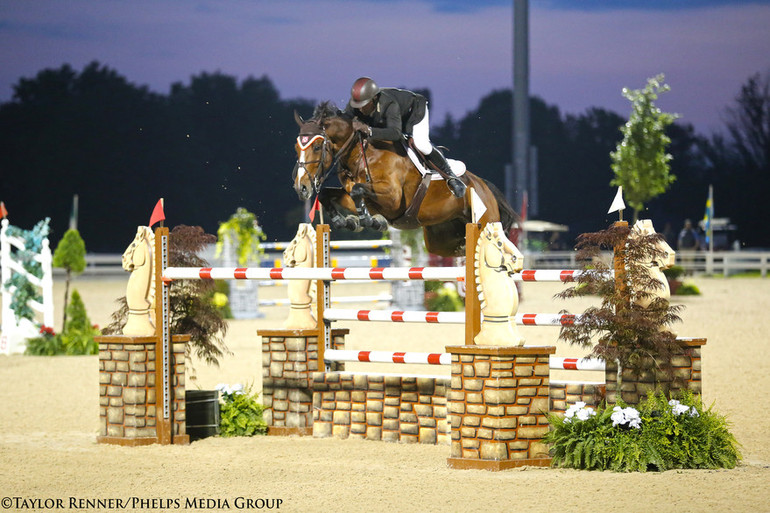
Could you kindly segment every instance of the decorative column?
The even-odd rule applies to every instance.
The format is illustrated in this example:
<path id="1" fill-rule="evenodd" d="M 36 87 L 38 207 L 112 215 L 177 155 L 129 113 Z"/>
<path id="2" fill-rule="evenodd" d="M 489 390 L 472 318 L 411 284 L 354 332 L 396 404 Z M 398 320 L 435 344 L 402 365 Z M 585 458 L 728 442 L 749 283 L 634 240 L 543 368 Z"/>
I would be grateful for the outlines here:
<path id="1" fill-rule="evenodd" d="M 161 433 L 164 424 L 156 421 L 164 413 L 157 399 L 156 350 L 157 338 L 153 336 L 127 336 L 120 335 L 94 337 L 99 345 L 100 415 L 100 433 L 96 442 L 129 446 L 147 445 L 168 440 L 174 444 L 189 444 L 189 437 L 186 433 L 185 400 L 185 343 L 190 339 L 189 335 L 175 335 L 172 339 L 173 343 L 172 372 L 171 376 L 172 402 L 170 425 L 171 433 Z"/>
<path id="2" fill-rule="evenodd" d="M 263 393 L 262 400 L 266 408 L 262 415 L 269 427 L 268 435 L 298 435 L 309 436 L 313 434 L 313 400 L 312 375 L 314 371 L 324 370 L 323 362 L 319 353 L 319 338 L 323 342 L 318 329 L 305 330 L 258 330 L 257 334 L 262 338 Z M 344 349 L 344 337 L 349 333 L 348 329 L 331 329 L 332 349 Z M 333 363 L 332 370 L 343 370 L 344 363 Z"/>
<path id="3" fill-rule="evenodd" d="M 452 434 L 451 445 L 451 456 L 447 461 L 450 468 L 500 470 L 522 466 L 549 466 L 551 461 L 548 448 L 541 440 L 549 429 L 547 417 L 549 409 L 549 355 L 556 353 L 554 347 L 470 346 L 449 346 L 446 351 L 452 354 L 452 375 L 448 403 Z"/>
<path id="4" fill-rule="evenodd" d="M 622 400 L 630 405 L 635 405 L 647 396 L 648 392 L 662 391 L 668 398 L 683 390 L 689 390 L 696 395 L 700 395 L 702 390 L 701 363 L 701 349 L 708 340 L 704 338 L 676 338 L 680 348 L 678 354 L 673 355 L 670 362 L 672 375 L 660 370 L 660 363 L 650 358 L 646 359 L 643 372 L 635 372 L 627 368 L 623 369 L 621 390 Z M 617 377 L 617 363 L 608 361 L 606 365 L 605 376 L 607 401 L 613 404 L 616 400 L 616 392 L 615 385 Z"/>

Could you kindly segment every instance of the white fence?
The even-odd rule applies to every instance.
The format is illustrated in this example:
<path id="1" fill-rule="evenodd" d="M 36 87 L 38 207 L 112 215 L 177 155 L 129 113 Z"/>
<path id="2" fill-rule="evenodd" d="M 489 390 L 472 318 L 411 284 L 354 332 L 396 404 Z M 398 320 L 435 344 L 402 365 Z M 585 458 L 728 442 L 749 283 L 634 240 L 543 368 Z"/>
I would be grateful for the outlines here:
<path id="1" fill-rule="evenodd" d="M 41 324 L 52 328 L 54 323 L 52 280 L 52 257 L 47 237 L 43 240 L 41 251 L 34 259 L 41 264 L 43 275 L 41 279 L 29 273 L 14 258 L 15 251 L 23 251 L 25 247 L 24 241 L 16 237 L 8 236 L 6 232 L 9 224 L 7 219 L 3 219 L 0 231 L 0 287 L 2 291 L 2 333 L 0 337 L 0 354 L 24 353 L 27 338 L 38 336 L 39 332 L 38 328 L 27 319 L 17 320 L 11 307 L 13 288 L 6 289 L 5 285 L 11 278 L 14 273 L 25 275 L 29 282 L 41 289 L 42 303 L 32 300 L 28 301 L 28 306 L 39 314 Z"/>

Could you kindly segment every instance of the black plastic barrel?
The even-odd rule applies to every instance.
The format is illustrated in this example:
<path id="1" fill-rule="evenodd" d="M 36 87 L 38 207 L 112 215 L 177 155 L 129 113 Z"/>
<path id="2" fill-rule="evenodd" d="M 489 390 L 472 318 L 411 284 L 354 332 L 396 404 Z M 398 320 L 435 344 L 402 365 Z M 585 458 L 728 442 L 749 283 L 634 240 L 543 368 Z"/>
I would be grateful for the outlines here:
<path id="1" fill-rule="evenodd" d="M 220 419 L 219 402 L 219 390 L 186 390 L 186 431 L 192 441 L 219 434 L 219 423 Z"/>

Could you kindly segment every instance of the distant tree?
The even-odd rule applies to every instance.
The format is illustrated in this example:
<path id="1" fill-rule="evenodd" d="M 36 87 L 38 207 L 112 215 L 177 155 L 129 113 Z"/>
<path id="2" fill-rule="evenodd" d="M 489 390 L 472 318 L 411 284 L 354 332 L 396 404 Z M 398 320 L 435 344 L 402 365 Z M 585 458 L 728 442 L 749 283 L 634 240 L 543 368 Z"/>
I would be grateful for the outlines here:
<path id="1" fill-rule="evenodd" d="M 66 232 L 54 251 L 52 262 L 53 267 L 62 268 L 66 270 L 66 279 L 64 303 L 63 327 L 67 327 L 67 318 L 70 281 L 73 273 L 78 274 L 82 273 L 86 265 L 85 257 L 86 251 L 84 242 L 77 230 L 71 229 Z"/>
<path id="2" fill-rule="evenodd" d="M 757 73 L 749 78 L 743 86 L 735 101 L 735 105 L 727 109 L 728 118 L 727 129 L 733 141 L 734 147 L 741 163 L 747 171 L 767 174 L 770 170 L 770 73 L 764 76 Z"/>
<path id="3" fill-rule="evenodd" d="M 623 187 L 625 201 L 634 209 L 634 220 L 636 220 L 645 203 L 666 191 L 669 185 L 675 180 L 675 176 L 669 173 L 671 156 L 665 149 L 671 140 L 664 131 L 679 116 L 661 111 L 655 104 L 659 94 L 671 89 L 664 81 L 664 74 L 648 79 L 645 89 L 637 90 L 623 89 L 623 94 L 632 104 L 632 110 L 628 121 L 621 129 L 624 138 L 611 155 L 614 177 L 610 185 Z"/>

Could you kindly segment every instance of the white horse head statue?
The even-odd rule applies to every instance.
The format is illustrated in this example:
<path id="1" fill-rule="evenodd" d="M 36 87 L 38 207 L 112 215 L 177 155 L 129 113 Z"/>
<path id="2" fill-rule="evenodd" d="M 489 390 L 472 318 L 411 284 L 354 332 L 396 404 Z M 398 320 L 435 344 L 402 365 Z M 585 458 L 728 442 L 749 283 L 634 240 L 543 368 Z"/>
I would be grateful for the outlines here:
<path id="1" fill-rule="evenodd" d="M 154 257 L 153 259 L 154 234 L 150 227 L 144 226 L 138 226 L 135 238 L 125 251 L 122 257 L 122 265 L 125 270 L 131 272 L 126 289 L 126 299 L 129 310 L 127 322 L 122 331 L 124 335 L 133 336 L 151 336 L 155 334 L 154 317 L 155 294 Z"/>
<path id="2" fill-rule="evenodd" d="M 316 289 L 314 280 L 290 280 L 288 284 L 288 296 L 290 303 L 289 315 L 283 326 L 288 329 L 312 329 L 317 327 L 317 322 L 311 311 L 311 305 Z M 315 267 L 316 234 L 311 224 L 302 222 L 299 226 L 297 233 L 283 254 L 283 266 L 288 267 Z"/>
<path id="3" fill-rule="evenodd" d="M 670 299 L 670 290 L 667 279 L 662 271 L 674 265 L 676 252 L 663 240 L 657 242 L 655 249 L 658 254 L 647 261 L 641 263 L 648 271 L 651 277 L 661 283 L 662 288 L 656 288 L 645 291 L 649 294 L 643 294 L 642 297 L 634 297 L 633 301 L 637 304 L 645 308 L 656 298 Z M 653 235 L 657 234 L 650 219 L 644 220 L 638 220 L 633 226 L 629 235 L 630 238 Z M 632 290 L 632 297 L 637 295 Z"/>
<path id="4" fill-rule="evenodd" d="M 475 253 L 475 275 L 483 319 L 480 332 L 474 340 L 477 345 L 523 345 L 524 340 L 518 332 L 514 319 L 518 306 L 518 293 L 513 274 L 523 269 L 523 255 L 506 236 L 500 222 L 487 224 L 480 234 Z"/>

